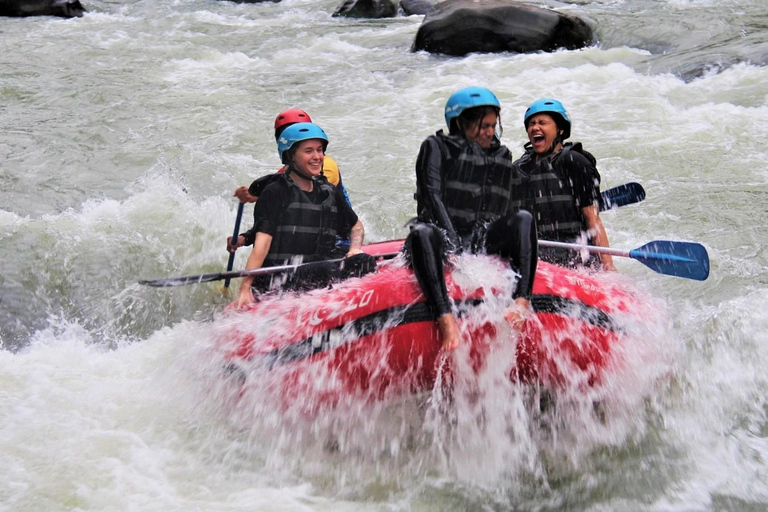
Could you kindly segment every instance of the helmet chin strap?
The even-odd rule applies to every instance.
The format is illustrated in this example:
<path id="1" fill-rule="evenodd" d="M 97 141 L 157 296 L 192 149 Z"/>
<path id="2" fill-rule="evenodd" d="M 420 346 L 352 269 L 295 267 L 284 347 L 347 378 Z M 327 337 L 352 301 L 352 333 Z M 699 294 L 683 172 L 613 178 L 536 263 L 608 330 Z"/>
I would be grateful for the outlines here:
<path id="1" fill-rule="evenodd" d="M 563 143 L 562 135 L 562 131 L 558 129 L 558 133 L 554 139 L 549 149 L 545 154 L 541 155 L 536 154 L 536 163 L 542 159 L 547 157 L 555 152 L 555 149 L 558 145 Z M 533 146 L 530 142 L 524 145 L 524 148 L 527 150 Z"/>
<path id="2" fill-rule="evenodd" d="M 563 143 L 562 134 L 563 134 L 562 130 L 558 130 L 557 134 L 553 141 L 551 146 L 547 153 L 547 156 L 555 152 L 555 149 L 558 145 Z"/>
<path id="3" fill-rule="evenodd" d="M 293 166 L 293 162 L 288 163 L 288 170 L 287 168 L 286 174 L 290 174 L 290 173 L 294 172 L 303 178 L 308 181 L 312 181 L 313 177 L 310 175 L 305 174 L 299 170 L 299 168 L 294 165 Z"/>
<path id="4" fill-rule="evenodd" d="M 291 148 L 287 159 L 288 161 L 287 165 L 286 174 L 290 174 L 290 173 L 294 172 L 300 177 L 309 181 L 313 181 L 313 177 L 311 175 L 307 175 L 298 169 L 294 164 L 293 159 L 294 152 Z"/>
<path id="5" fill-rule="evenodd" d="M 307 179 L 305 180 L 312 181 L 313 179 L 312 175 L 307 175 L 302 172 L 301 172 L 292 162 L 288 164 L 288 168 L 287 173 L 295 173 L 302 178 Z"/>

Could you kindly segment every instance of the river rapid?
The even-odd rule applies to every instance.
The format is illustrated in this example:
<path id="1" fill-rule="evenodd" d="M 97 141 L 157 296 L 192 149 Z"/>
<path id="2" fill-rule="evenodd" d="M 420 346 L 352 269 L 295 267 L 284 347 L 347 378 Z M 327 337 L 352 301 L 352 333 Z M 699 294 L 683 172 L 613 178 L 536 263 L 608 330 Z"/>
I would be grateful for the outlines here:
<path id="1" fill-rule="evenodd" d="M 768 508 L 768 181 L 765 145 L 768 129 L 768 20 L 762 0 L 588 0 L 550 5 L 589 19 L 597 26 L 598 44 L 582 50 L 528 55 L 498 54 L 449 58 L 408 51 L 422 16 L 367 21 L 332 18 L 335 0 L 293 0 L 255 5 L 199 0 L 87 1 L 83 19 L 0 19 L 0 481 L 0 511 L 191 511 L 674 510 L 758 511 Z M 486 388 L 482 425 L 458 421 L 451 431 L 423 409 L 348 413 L 310 425 L 288 427 L 256 401 L 233 415 L 219 402 L 209 348 L 232 294 L 214 283 L 159 290 L 137 285 L 138 279 L 216 272 L 226 267 L 225 238 L 231 234 L 237 206 L 232 190 L 279 167 L 271 126 L 277 111 L 304 107 L 331 137 L 328 153 L 335 158 L 370 241 L 404 237 L 403 224 L 415 214 L 413 165 L 421 140 L 443 126 L 442 106 L 452 91 L 468 85 L 489 86 L 502 101 L 503 140 L 519 158 L 525 138 L 521 117 L 529 102 L 544 96 L 561 99 L 574 119 L 573 136 L 597 157 L 604 189 L 634 180 L 646 187 L 647 200 L 603 215 L 612 246 L 630 249 L 656 239 L 698 241 L 707 247 L 713 265 L 708 281 L 696 282 L 660 275 L 631 260 L 615 259 L 622 281 L 646 298 L 647 324 L 638 327 L 632 372 L 603 389 L 606 411 L 547 418 L 532 414 L 519 387 Z M 594 399 L 571 397 L 572 410 L 583 410 Z M 234 268 L 243 268 L 247 254 L 240 250 Z"/>

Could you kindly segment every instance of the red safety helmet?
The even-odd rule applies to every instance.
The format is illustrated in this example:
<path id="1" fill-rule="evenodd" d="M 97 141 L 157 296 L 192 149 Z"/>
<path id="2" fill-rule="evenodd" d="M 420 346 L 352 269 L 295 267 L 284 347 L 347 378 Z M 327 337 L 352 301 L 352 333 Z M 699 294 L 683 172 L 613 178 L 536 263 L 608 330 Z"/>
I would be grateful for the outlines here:
<path id="1" fill-rule="evenodd" d="M 302 122 L 312 122 L 312 121 L 308 113 L 303 110 L 297 108 L 293 108 L 284 111 L 278 114 L 275 120 L 274 129 L 277 130 L 287 125 Z"/>

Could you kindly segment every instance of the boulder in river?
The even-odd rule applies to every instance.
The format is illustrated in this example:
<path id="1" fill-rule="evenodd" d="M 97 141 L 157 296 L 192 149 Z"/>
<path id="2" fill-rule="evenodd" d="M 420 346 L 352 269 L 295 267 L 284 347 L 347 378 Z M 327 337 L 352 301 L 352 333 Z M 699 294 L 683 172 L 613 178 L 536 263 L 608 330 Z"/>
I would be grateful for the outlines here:
<path id="1" fill-rule="evenodd" d="M 333 14 L 334 17 L 371 18 L 388 18 L 395 17 L 398 12 L 398 5 L 392 0 L 345 0 L 337 9 Z"/>
<path id="2" fill-rule="evenodd" d="M 415 15 L 426 15 L 433 11 L 435 7 L 435 3 L 428 0 L 401 0 L 399 5 L 403 12 L 406 16 Z"/>
<path id="3" fill-rule="evenodd" d="M 411 51 L 424 51 L 455 56 L 463 56 L 473 52 L 495 53 L 504 52 L 526 53 L 540 51 L 553 51 L 559 48 L 575 49 L 591 45 L 594 37 L 591 27 L 581 18 L 511 0 L 447 0 L 436 5 L 426 16 L 417 33 Z"/>
<path id="4" fill-rule="evenodd" d="M 48 15 L 67 18 L 78 17 L 82 17 L 84 12 L 87 12 L 79 0 L 0 0 L 0 16 L 13 17 L 42 16 Z"/>

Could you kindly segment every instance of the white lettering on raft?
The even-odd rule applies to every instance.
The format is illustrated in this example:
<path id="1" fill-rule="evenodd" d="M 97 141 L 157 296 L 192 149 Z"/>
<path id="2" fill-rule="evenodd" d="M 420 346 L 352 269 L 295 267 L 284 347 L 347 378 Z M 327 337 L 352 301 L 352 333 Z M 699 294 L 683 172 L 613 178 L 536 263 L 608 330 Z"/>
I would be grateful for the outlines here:
<path id="1" fill-rule="evenodd" d="M 372 289 L 365 292 L 361 297 L 350 302 L 344 307 L 332 311 L 327 308 L 322 307 L 315 310 L 309 320 L 309 324 L 312 326 L 316 326 L 324 321 L 338 317 L 344 314 L 366 306 L 370 303 L 375 291 Z"/>
<path id="2" fill-rule="evenodd" d="M 595 293 L 602 293 L 601 289 L 593 284 L 588 282 L 581 278 L 576 276 L 566 275 L 565 277 L 568 282 L 572 285 L 579 287 L 580 289 Z"/>

